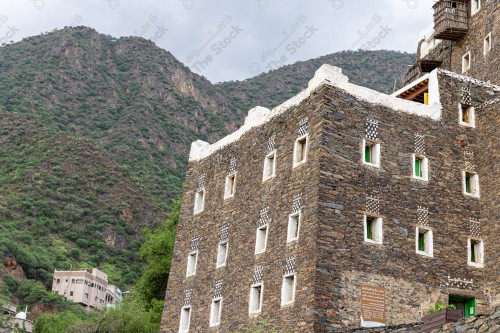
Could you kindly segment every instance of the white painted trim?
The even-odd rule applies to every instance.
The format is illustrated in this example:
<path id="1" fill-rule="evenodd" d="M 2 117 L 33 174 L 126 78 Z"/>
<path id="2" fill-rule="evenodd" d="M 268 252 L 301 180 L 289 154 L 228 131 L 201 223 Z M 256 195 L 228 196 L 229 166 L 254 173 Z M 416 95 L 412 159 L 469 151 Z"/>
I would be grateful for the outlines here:
<path id="1" fill-rule="evenodd" d="M 429 163 L 428 158 L 421 154 L 412 154 L 412 178 L 415 179 L 425 181 L 429 181 Z M 415 172 L 415 162 L 417 157 L 421 159 L 422 161 L 422 167 L 421 165 L 422 171 L 422 177 L 416 175 Z"/>
<path id="2" fill-rule="evenodd" d="M 233 198 L 235 194 L 237 178 L 237 171 L 226 176 L 224 192 L 224 200 L 231 198 Z M 233 183 L 232 184 L 230 182 L 231 177 L 233 179 Z M 232 185 L 232 188 L 231 190 L 231 186 Z"/>
<path id="3" fill-rule="evenodd" d="M 308 157 L 309 143 L 309 134 L 302 135 L 304 136 L 299 137 L 295 140 L 293 152 L 293 168 L 295 168 L 307 162 Z M 297 150 L 299 142 L 305 140 L 304 147 L 305 152 L 304 153 L 304 157 L 301 161 L 297 161 Z"/>
<path id="4" fill-rule="evenodd" d="M 380 143 L 364 138 L 362 144 L 362 163 L 369 166 L 377 168 L 380 168 L 381 156 L 381 147 Z M 373 163 L 366 162 L 365 157 L 366 142 L 370 142 L 372 147 L 372 154 L 374 159 Z"/>
<path id="5" fill-rule="evenodd" d="M 295 273 L 290 273 L 292 274 L 287 274 L 283 276 L 282 284 L 281 297 L 281 307 L 289 306 L 290 305 L 294 303 L 295 299 L 297 280 L 297 274 Z M 284 301 L 285 289 L 285 279 L 292 277 L 293 277 L 292 293 L 292 297 L 291 301 L 286 302 Z"/>
<path id="6" fill-rule="evenodd" d="M 475 15 L 475 14 L 481 10 L 482 6 L 481 0 L 477 0 L 478 2 L 479 4 L 479 8 L 475 9 L 474 7 L 474 3 L 476 0 L 472 0 L 471 1 L 471 16 Z"/>
<path id="7" fill-rule="evenodd" d="M 429 257 L 433 257 L 433 231 L 430 229 L 424 227 L 418 226 L 416 227 L 415 242 L 415 246 L 416 252 L 417 254 Z M 425 230 L 424 237 L 425 248 L 424 252 L 419 250 L 418 238 L 420 230 Z"/>
<path id="8" fill-rule="evenodd" d="M 191 315 L 191 306 L 185 306 L 181 308 L 180 320 L 179 325 L 179 333 L 185 333 L 189 332 Z M 183 320 L 183 315 L 185 310 L 188 310 L 187 324 L 187 328 L 183 330 L 181 325 Z"/>
<path id="9" fill-rule="evenodd" d="M 193 251 L 188 254 L 188 255 L 186 271 L 186 277 L 188 277 L 196 275 L 197 267 L 198 256 L 199 252 L 197 251 Z M 190 269 L 190 257 L 191 259 L 194 255 L 194 266 L 191 271 Z"/>
<path id="10" fill-rule="evenodd" d="M 312 92 L 325 85 L 332 86 L 344 91 L 356 98 L 363 101 L 389 108 L 397 112 L 416 115 L 429 118 L 435 120 L 439 120 L 441 116 L 442 106 L 440 102 L 440 98 L 438 82 L 438 68 L 423 77 L 429 79 L 429 105 L 425 105 L 420 103 L 397 98 L 397 94 L 388 95 L 363 87 L 349 83 L 348 77 L 342 74 L 342 70 L 340 68 L 325 64 L 316 71 L 314 78 L 310 80 L 308 88 L 280 105 L 271 110 L 261 107 L 256 107 L 250 110 L 248 115 L 245 120 L 245 124 L 236 131 L 215 143 L 211 145 L 208 143 L 198 140 L 191 145 L 189 161 L 195 161 L 203 159 L 207 157 L 231 143 L 238 141 L 242 135 L 254 128 L 262 125 L 268 122 L 275 117 L 298 105 L 309 97 Z M 406 87 L 406 90 L 412 87 L 414 83 Z"/>
<path id="11" fill-rule="evenodd" d="M 264 160 L 263 176 L 263 180 L 262 181 L 264 182 L 268 180 L 272 179 L 276 177 L 276 173 L 277 155 L 277 150 L 275 150 L 266 155 L 266 156 Z M 273 156 L 272 174 L 266 176 L 266 172 L 268 164 L 271 156 Z"/>
<path id="12" fill-rule="evenodd" d="M 468 248 L 467 255 L 467 261 L 468 265 L 474 267 L 479 268 L 483 268 L 484 266 L 484 243 L 483 239 L 477 238 L 468 238 L 467 244 Z M 478 242 L 478 247 L 475 252 L 479 259 L 478 262 L 471 262 L 470 258 L 471 256 L 471 240 L 477 241 Z"/>
<path id="13" fill-rule="evenodd" d="M 287 244 L 296 241 L 298 241 L 300 235 L 300 231 L 302 219 L 302 214 L 300 209 L 298 212 L 293 213 L 289 215 L 288 225 L 287 232 Z M 291 231 L 291 225 L 292 219 L 293 217 L 297 217 L 297 233 L 296 231 L 297 236 L 293 238 Z"/>
<path id="14" fill-rule="evenodd" d="M 195 198 L 193 211 L 193 215 L 195 215 L 199 214 L 203 212 L 205 207 L 205 190 L 204 188 L 200 190 L 197 190 L 195 193 Z M 200 194 L 202 196 L 201 199 L 201 206 L 199 206 L 199 198 Z"/>
<path id="15" fill-rule="evenodd" d="M 483 46 L 483 53 L 485 57 L 486 57 L 489 52 L 491 51 L 492 47 L 492 32 L 489 32 L 484 39 Z M 489 39 L 489 43 L 487 42 Z"/>
<path id="16" fill-rule="evenodd" d="M 267 244 L 269 233 L 269 224 L 265 224 L 265 225 L 258 227 L 256 233 L 255 253 L 256 255 L 260 254 L 265 253 L 267 248 Z M 266 231 L 264 239 L 264 243 L 262 248 L 258 249 L 257 245 L 259 245 L 259 231 L 260 231 L 265 228 L 267 230 Z"/>
<path id="17" fill-rule="evenodd" d="M 467 51 L 462 57 L 462 74 L 467 72 L 471 67 L 472 63 L 472 58 L 471 51 Z M 469 60 L 467 64 L 466 60 L 466 58 L 467 56 Z"/>
<path id="18" fill-rule="evenodd" d="M 464 122 L 462 121 L 463 117 L 463 106 L 460 102 L 458 106 L 459 116 L 459 125 L 467 127 L 475 128 L 475 107 L 469 106 L 466 110 L 470 111 L 469 112 L 469 122 Z"/>
<path id="19" fill-rule="evenodd" d="M 368 236 L 367 229 L 367 215 L 364 215 L 363 225 L 364 233 L 364 242 L 374 244 L 379 244 L 379 245 L 383 244 L 383 222 L 382 218 L 373 216 L 369 217 L 374 218 L 374 222 L 375 224 L 374 229 L 372 233 L 374 239 L 368 239 L 367 234 Z"/>
<path id="20" fill-rule="evenodd" d="M 213 327 L 220 326 L 221 320 L 222 309 L 223 303 L 223 298 L 221 297 L 219 298 L 215 298 L 213 299 L 211 304 L 210 319 L 210 327 Z M 217 319 L 217 321 L 213 321 L 214 317 L 213 319 L 214 306 L 216 302 L 219 302 L 219 309 Z"/>
<path id="21" fill-rule="evenodd" d="M 462 191 L 464 195 L 476 198 L 479 198 L 480 196 L 479 177 L 477 173 L 469 171 L 462 171 Z M 472 174 L 471 181 L 471 193 L 466 192 L 466 181 L 465 183 L 466 175 L 467 173 Z"/>
<path id="22" fill-rule="evenodd" d="M 262 311 L 263 300 L 264 288 L 264 283 L 262 282 L 260 283 L 252 284 L 250 288 L 249 301 L 249 315 L 253 315 L 260 314 Z M 252 310 L 252 292 L 254 288 L 259 287 L 260 287 L 261 289 L 259 300 L 259 306 L 257 310 Z"/>
<path id="23" fill-rule="evenodd" d="M 225 267 L 227 263 L 228 252 L 229 248 L 229 241 L 223 241 L 218 244 L 218 248 L 216 262 L 216 268 L 218 268 Z M 221 263 L 220 261 L 221 249 L 225 244 L 226 249 L 224 257 L 224 259 Z"/>

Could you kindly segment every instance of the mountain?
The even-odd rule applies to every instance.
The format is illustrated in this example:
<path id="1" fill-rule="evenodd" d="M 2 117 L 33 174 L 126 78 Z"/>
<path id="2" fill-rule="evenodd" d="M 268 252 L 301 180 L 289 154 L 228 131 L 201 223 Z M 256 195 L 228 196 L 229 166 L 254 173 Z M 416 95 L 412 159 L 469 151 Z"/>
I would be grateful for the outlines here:
<path id="1" fill-rule="evenodd" d="M 391 91 L 395 80 L 402 76 L 413 59 L 412 55 L 388 51 L 367 51 L 343 52 L 283 67 L 241 82 L 227 82 L 215 85 L 206 79 L 193 73 L 170 53 L 141 38 L 135 37 L 116 38 L 98 33 L 90 28 L 75 26 L 28 38 L 0 48 L 0 257 L 6 262 L 19 264 L 27 278 L 39 280 L 50 286 L 52 270 L 97 266 L 109 274 L 111 282 L 123 287 L 132 285 L 141 273 L 142 264 L 137 251 L 143 240 L 143 227 L 155 228 L 164 218 L 171 205 L 171 199 L 180 197 L 191 142 L 198 139 L 214 142 L 238 127 L 249 109 L 256 105 L 274 107 L 299 92 L 323 63 L 329 63 L 342 67 L 353 82 L 382 91 Z"/>
<path id="2" fill-rule="evenodd" d="M 359 51 L 344 51 L 289 65 L 280 68 L 243 81 L 234 81 L 217 84 L 217 88 L 224 92 L 225 96 L 230 96 L 233 103 L 241 109 L 246 110 L 258 105 L 270 108 L 277 106 L 306 88 L 309 80 L 313 77 L 316 70 L 323 64 L 330 64 L 342 68 L 343 74 L 347 75 L 352 83 L 370 88 L 383 93 L 392 93 L 395 86 L 400 88 L 409 65 L 415 62 L 415 54 L 384 50 L 378 51 Z"/>

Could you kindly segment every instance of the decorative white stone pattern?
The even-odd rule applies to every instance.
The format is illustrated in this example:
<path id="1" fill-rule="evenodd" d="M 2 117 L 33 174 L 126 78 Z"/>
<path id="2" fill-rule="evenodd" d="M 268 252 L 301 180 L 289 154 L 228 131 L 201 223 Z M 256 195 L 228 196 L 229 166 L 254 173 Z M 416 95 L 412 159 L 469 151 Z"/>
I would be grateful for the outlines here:
<path id="1" fill-rule="evenodd" d="M 465 106 L 471 106 L 472 104 L 471 87 L 471 83 L 468 83 L 470 84 L 464 87 L 463 86 L 462 93 L 461 104 Z"/>
<path id="2" fill-rule="evenodd" d="M 237 160 L 234 158 L 232 158 L 230 162 L 229 170 L 229 174 L 232 174 L 236 172 L 237 164 Z"/>
<path id="3" fill-rule="evenodd" d="M 465 170 L 470 171 L 474 171 L 475 169 L 474 157 L 474 153 L 471 151 L 464 151 L 464 164 Z"/>
<path id="4" fill-rule="evenodd" d="M 190 306 L 191 304 L 192 293 L 192 289 L 188 289 L 185 291 L 185 295 L 184 306 Z"/>
<path id="5" fill-rule="evenodd" d="M 299 128 L 298 137 L 301 137 L 306 135 L 308 130 L 307 127 L 308 118 L 303 118 L 299 123 Z"/>
<path id="6" fill-rule="evenodd" d="M 367 196 L 366 201 L 366 211 L 369 212 L 377 214 L 381 213 L 380 212 L 380 201 L 378 197 L 373 197 Z"/>
<path id="7" fill-rule="evenodd" d="M 285 271 L 285 275 L 289 274 L 296 273 L 296 261 L 295 257 L 288 257 L 287 259 L 286 257 Z"/>
<path id="8" fill-rule="evenodd" d="M 198 179 L 198 190 L 200 190 L 204 188 L 205 186 L 205 181 L 206 175 L 205 174 L 201 175 Z"/>
<path id="9" fill-rule="evenodd" d="M 199 245 L 199 237 L 195 236 L 193 236 L 191 243 L 190 249 L 192 250 L 190 251 L 198 251 Z"/>
<path id="10" fill-rule="evenodd" d="M 366 122 L 366 137 L 369 139 L 373 140 L 377 140 L 378 136 L 378 131 L 379 121 L 372 119 L 367 119 Z"/>
<path id="11" fill-rule="evenodd" d="M 416 135 L 415 133 L 415 152 L 418 154 L 425 154 L 425 136 L 417 133 Z"/>
<path id="12" fill-rule="evenodd" d="M 301 200 L 302 194 L 295 194 L 293 200 L 291 209 L 291 213 L 295 213 L 299 211 L 301 208 Z"/>
<path id="13" fill-rule="evenodd" d="M 224 242 L 228 241 L 228 238 L 229 224 L 224 224 L 221 229 L 220 240 L 220 242 Z"/>
<path id="14" fill-rule="evenodd" d="M 270 219 L 268 215 L 269 208 L 268 207 L 263 209 L 260 212 L 260 217 L 257 223 L 257 227 L 260 227 L 269 223 Z"/>
<path id="15" fill-rule="evenodd" d="M 446 283 L 446 286 L 454 288 L 467 289 L 472 289 L 473 285 L 473 279 L 468 280 L 464 278 L 465 279 L 455 278 L 451 278 L 449 275 L 448 278 L 448 283 Z"/>
<path id="16" fill-rule="evenodd" d="M 270 153 L 275 150 L 275 141 L 274 137 L 270 137 L 268 143 L 268 147 L 267 152 Z"/>
<path id="17" fill-rule="evenodd" d="M 428 208 L 422 207 L 423 206 L 418 206 L 417 210 L 417 214 L 418 224 L 424 226 L 429 226 L 428 212 Z"/>
<path id="18" fill-rule="evenodd" d="M 218 279 L 220 280 L 217 280 L 214 287 L 215 291 L 214 295 L 214 299 L 220 298 L 222 297 L 222 293 L 223 279 Z"/>
<path id="19" fill-rule="evenodd" d="M 263 279 L 263 267 L 261 266 L 255 266 L 254 270 L 253 283 L 253 284 L 262 283 Z"/>
<path id="20" fill-rule="evenodd" d="M 479 221 L 472 219 L 470 219 L 470 236 L 473 237 L 481 238 L 481 224 Z"/>

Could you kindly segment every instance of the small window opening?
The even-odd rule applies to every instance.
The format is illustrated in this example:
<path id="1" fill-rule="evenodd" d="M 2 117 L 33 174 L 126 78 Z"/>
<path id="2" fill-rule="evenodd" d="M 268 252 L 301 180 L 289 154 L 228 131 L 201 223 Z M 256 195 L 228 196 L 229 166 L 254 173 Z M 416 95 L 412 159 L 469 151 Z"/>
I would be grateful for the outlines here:
<path id="1" fill-rule="evenodd" d="M 219 326 L 220 324 L 221 313 L 222 305 L 222 299 L 214 299 L 212 302 L 211 308 L 210 319 L 210 327 Z"/>
<path id="2" fill-rule="evenodd" d="M 378 167 L 380 163 L 380 144 L 364 139 L 363 142 L 363 163 L 366 164 L 373 166 Z"/>
<path id="3" fill-rule="evenodd" d="M 462 312 L 462 316 L 465 317 L 471 317 L 476 315 L 476 299 L 474 298 L 466 297 L 458 295 L 449 295 L 448 305 L 453 305 L 455 306 L 457 310 L 461 310 Z"/>
<path id="4" fill-rule="evenodd" d="M 295 141 L 294 152 L 294 167 L 295 167 L 307 161 L 307 152 L 308 148 L 307 144 L 308 140 L 308 136 L 306 135 L 299 138 Z"/>
<path id="5" fill-rule="evenodd" d="M 472 2 L 471 7 L 472 15 L 473 15 L 481 9 L 481 1 L 479 0 L 471 0 Z"/>
<path id="6" fill-rule="evenodd" d="M 417 238 L 416 241 L 417 253 L 420 254 L 433 257 L 433 235 L 432 231 L 424 228 L 418 227 L 416 229 L 416 234 Z"/>
<path id="7" fill-rule="evenodd" d="M 196 273 L 197 264 L 198 252 L 193 252 L 188 255 L 187 267 L 186 274 L 187 277 L 195 275 Z"/>
<path id="8" fill-rule="evenodd" d="M 464 55 L 462 59 L 462 73 L 464 73 L 468 70 L 470 69 L 471 65 L 471 55 L 470 51 Z"/>
<path id="9" fill-rule="evenodd" d="M 260 313 L 262 308 L 263 290 L 263 285 L 261 284 L 256 284 L 250 287 L 250 296 L 249 313 L 252 314 L 256 313 Z"/>
<path id="10" fill-rule="evenodd" d="M 292 275 L 285 275 L 283 279 L 282 292 L 282 306 L 290 304 L 294 302 L 295 294 L 296 279 L 296 275 L 294 274 L 290 274 Z"/>
<path id="11" fill-rule="evenodd" d="M 428 158 L 424 157 L 425 156 L 413 154 L 413 177 L 419 179 L 424 180 L 428 180 Z"/>
<path id="12" fill-rule="evenodd" d="M 471 127 L 475 127 L 475 108 L 471 106 L 467 106 L 465 105 L 459 104 L 459 109 L 460 125 L 470 126 Z"/>
<path id="13" fill-rule="evenodd" d="M 483 260 L 484 256 L 483 251 L 484 251 L 483 242 L 482 240 L 474 239 L 469 239 L 468 242 L 468 264 L 474 266 L 482 266 L 483 264 Z"/>
<path id="14" fill-rule="evenodd" d="M 491 50 L 492 46 L 492 35 L 493 34 L 489 33 L 484 40 L 484 55 L 485 55 Z"/>
<path id="15" fill-rule="evenodd" d="M 300 211 L 289 216 L 288 228 L 287 239 L 287 243 L 298 240 L 300 227 L 301 213 Z"/>
<path id="16" fill-rule="evenodd" d="M 216 266 L 217 268 L 222 267 L 226 265 L 228 249 L 228 242 L 221 242 L 218 247 L 217 264 Z"/>
<path id="17" fill-rule="evenodd" d="M 226 178 L 225 191 L 224 198 L 227 199 L 233 197 L 235 193 L 236 179 L 236 173 L 229 175 Z"/>
<path id="18" fill-rule="evenodd" d="M 201 213 L 204 209 L 205 193 L 204 189 L 197 191 L 195 195 L 194 211 L 194 215 L 195 214 Z"/>
<path id="19" fill-rule="evenodd" d="M 256 238 L 255 254 L 257 254 L 262 253 L 266 251 L 267 240 L 268 234 L 268 225 L 263 225 L 265 226 L 262 226 L 257 229 Z"/>
<path id="20" fill-rule="evenodd" d="M 464 186 L 463 184 L 464 190 L 464 194 L 472 196 L 479 197 L 479 186 L 478 175 L 475 173 L 466 171 L 462 174 L 464 174 Z"/>
<path id="21" fill-rule="evenodd" d="M 382 220 L 383 219 L 365 215 L 364 220 L 365 220 L 364 225 L 365 241 L 367 242 L 381 244 L 382 242 Z"/>
<path id="22" fill-rule="evenodd" d="M 185 333 L 189 332 L 190 323 L 191 309 L 190 307 L 184 307 L 181 309 L 180 322 L 179 329 L 179 333 Z"/>
<path id="23" fill-rule="evenodd" d="M 276 151 L 274 151 L 266 156 L 264 163 L 263 181 L 267 180 L 275 176 L 276 164 Z"/>

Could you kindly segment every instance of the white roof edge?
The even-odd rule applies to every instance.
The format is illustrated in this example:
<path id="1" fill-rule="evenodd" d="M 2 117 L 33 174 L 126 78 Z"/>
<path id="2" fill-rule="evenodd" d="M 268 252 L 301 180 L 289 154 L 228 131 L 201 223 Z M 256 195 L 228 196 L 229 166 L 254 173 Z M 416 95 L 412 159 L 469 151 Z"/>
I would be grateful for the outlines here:
<path id="1" fill-rule="evenodd" d="M 497 91 L 500 91 L 500 86 L 484 81 L 472 78 L 472 77 L 467 76 L 463 75 L 443 69 L 439 68 L 437 69 L 440 74 L 443 74 L 448 76 L 462 81 L 468 83 L 473 83 L 471 84 L 487 87 Z"/>
<path id="2" fill-rule="evenodd" d="M 429 118 L 436 120 L 440 120 L 442 107 L 440 103 L 438 82 L 437 77 L 437 69 L 429 74 L 429 105 L 422 104 L 398 98 L 394 96 L 378 92 L 374 90 L 349 83 L 348 77 L 342 74 L 341 68 L 325 64 L 320 67 L 316 72 L 314 77 L 310 80 L 307 88 L 295 96 L 276 107 L 271 110 L 261 107 L 256 107 L 250 110 L 245 120 L 245 124 L 236 131 L 232 133 L 220 140 L 212 144 L 199 140 L 192 143 L 189 157 L 189 161 L 195 161 L 203 159 L 229 144 L 238 141 L 242 135 L 251 129 L 260 126 L 289 109 L 300 104 L 303 101 L 310 96 L 313 91 L 324 85 L 329 85 L 340 89 L 364 101 L 374 104 L 382 105 L 399 112 L 407 113 Z"/>

